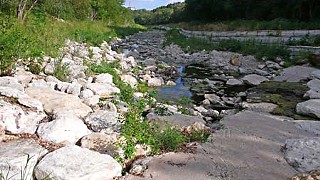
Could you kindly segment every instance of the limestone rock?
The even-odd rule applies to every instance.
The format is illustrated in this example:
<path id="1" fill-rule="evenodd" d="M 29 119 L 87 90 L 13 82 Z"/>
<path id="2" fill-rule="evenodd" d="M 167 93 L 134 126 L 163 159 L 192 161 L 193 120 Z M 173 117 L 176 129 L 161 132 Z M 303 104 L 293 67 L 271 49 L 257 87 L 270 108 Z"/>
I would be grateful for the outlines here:
<path id="1" fill-rule="evenodd" d="M 101 133 L 93 133 L 83 137 L 81 140 L 81 147 L 96 151 L 102 154 L 107 154 L 113 157 L 115 156 L 118 150 L 118 148 L 115 144 L 117 140 L 117 138 L 115 134 L 109 135 Z"/>
<path id="2" fill-rule="evenodd" d="M 312 72 L 311 75 L 311 76 L 315 78 L 320 79 L 320 70 L 316 70 Z"/>
<path id="3" fill-rule="evenodd" d="M 94 106 L 98 105 L 98 104 L 100 101 L 100 96 L 99 95 L 95 95 L 91 97 L 84 100 L 84 103 L 89 106 Z"/>
<path id="4" fill-rule="evenodd" d="M 296 109 L 297 113 L 303 115 L 307 115 L 313 117 L 320 118 L 320 99 L 313 99 L 300 103 L 297 104 Z"/>
<path id="5" fill-rule="evenodd" d="M 206 94 L 204 95 L 205 99 L 208 99 L 211 103 L 216 104 L 220 103 L 221 102 L 221 98 L 215 94 Z"/>
<path id="6" fill-rule="evenodd" d="M 100 83 L 105 84 L 105 83 L 109 84 L 113 84 L 113 76 L 107 73 L 102 73 L 104 74 L 98 74 L 100 75 L 96 76 L 95 81 L 96 83 Z"/>
<path id="7" fill-rule="evenodd" d="M 245 83 L 249 85 L 253 85 L 255 86 L 261 84 L 262 82 L 269 81 L 268 79 L 262 76 L 255 74 L 249 74 L 251 75 L 247 75 L 241 79 L 245 82 Z"/>
<path id="8" fill-rule="evenodd" d="M 35 169 L 35 177 L 38 179 L 42 179 L 48 176 L 52 179 L 58 180 L 75 179 L 83 180 L 88 179 L 98 179 L 111 180 L 117 176 L 121 176 L 122 167 L 118 162 L 108 155 L 102 154 L 83 148 L 73 145 L 69 145 L 50 153 L 43 158 L 38 164 Z"/>
<path id="9" fill-rule="evenodd" d="M 283 69 L 283 70 L 280 74 L 280 75 L 274 78 L 275 81 L 279 81 L 294 82 L 299 82 L 304 81 L 310 78 L 310 74 L 317 69 L 312 67 L 297 66 L 293 66 L 288 68 Z"/>
<path id="10" fill-rule="evenodd" d="M 95 95 L 94 94 L 91 90 L 88 89 L 84 89 L 86 90 L 81 91 L 80 97 L 86 99 L 90 98 Z"/>
<path id="11" fill-rule="evenodd" d="M 1 148 L 0 149 L 0 174 L 6 176 L 10 177 L 10 179 L 15 180 L 21 179 L 21 172 L 25 173 L 24 174 L 23 179 L 27 180 L 32 179 L 33 170 L 39 158 L 47 152 L 47 150 L 43 148 L 39 145 L 33 140 L 29 139 L 20 139 L 12 141 L 5 143 L 0 143 Z M 29 157 L 29 162 L 28 160 Z"/>
<path id="12" fill-rule="evenodd" d="M 238 86 L 243 85 L 243 82 L 237 79 L 229 79 L 226 83 L 226 85 L 233 86 Z"/>
<path id="13" fill-rule="evenodd" d="M 68 94 L 72 94 L 78 96 L 80 96 L 82 86 L 78 83 L 77 82 L 73 82 L 68 86 L 67 91 Z"/>
<path id="14" fill-rule="evenodd" d="M 152 78 L 148 80 L 148 86 L 151 87 L 158 87 L 162 85 L 163 83 L 162 84 L 163 80 L 160 78 Z"/>
<path id="15" fill-rule="evenodd" d="M 31 83 L 28 84 L 28 87 L 35 88 L 48 88 L 54 90 L 57 85 L 57 83 L 55 82 L 46 82 L 45 80 L 41 79 L 37 80 L 33 79 Z"/>
<path id="16" fill-rule="evenodd" d="M 91 84 L 87 84 L 87 88 L 93 91 L 96 95 L 105 96 L 107 97 L 113 94 L 114 93 L 120 93 L 120 89 L 114 86 L 114 85 L 109 84 L 93 83 L 89 83 Z"/>
<path id="17" fill-rule="evenodd" d="M 31 81 L 34 77 L 34 75 L 30 72 L 23 70 L 25 69 L 22 69 L 18 70 L 16 73 L 15 71 L 14 78 L 15 78 L 19 81 L 18 82 L 24 85 L 25 85 L 31 82 Z"/>
<path id="18" fill-rule="evenodd" d="M 286 141 L 285 146 L 285 158 L 291 166 L 292 166 L 297 170 L 301 172 L 306 171 L 314 170 L 320 168 L 320 137 L 313 137 L 309 138 L 295 139 L 290 139 Z"/>
<path id="19" fill-rule="evenodd" d="M 118 119 L 118 115 L 117 112 L 111 111 L 107 111 L 99 110 L 89 115 L 85 120 L 86 123 L 91 127 L 94 132 L 99 132 L 109 134 L 111 134 L 115 132 L 118 132 L 120 129 L 121 124 Z"/>
<path id="20" fill-rule="evenodd" d="M 0 122 L 5 125 L 5 130 L 6 130 L 14 134 L 24 133 L 28 133 L 32 134 L 36 131 L 38 123 L 45 117 L 45 113 L 40 113 L 30 111 L 24 112 L 20 107 L 0 100 Z"/>
<path id="21" fill-rule="evenodd" d="M 269 113 L 273 111 L 277 106 L 276 104 L 270 103 L 260 102 L 262 103 L 250 103 L 244 102 L 243 104 L 242 102 L 242 107 L 248 110 L 256 112 L 267 112 Z"/>
<path id="22" fill-rule="evenodd" d="M 133 88 L 135 88 L 138 83 L 138 82 L 135 77 L 134 77 L 131 75 L 122 75 L 121 78 L 122 81 L 128 84 Z"/>
<path id="23" fill-rule="evenodd" d="M 9 87 L 20 90 L 20 91 L 24 91 L 24 86 L 17 81 L 19 80 L 13 77 L 5 76 L 4 77 L 0 77 L 0 86 Z"/>
<path id="24" fill-rule="evenodd" d="M 65 114 L 66 115 L 60 115 L 50 122 L 40 124 L 37 133 L 40 137 L 48 141 L 50 141 L 56 143 L 60 143 L 64 142 L 75 143 L 82 137 L 91 133 L 91 132 L 86 126 L 81 119 L 73 115 L 69 115 Z"/>
<path id="25" fill-rule="evenodd" d="M 176 86 L 176 83 L 172 81 L 168 81 L 166 84 L 166 86 Z"/>
<path id="26" fill-rule="evenodd" d="M 78 96 L 71 95 L 45 88 L 27 88 L 25 93 L 32 97 L 39 100 L 44 105 L 44 109 L 47 113 L 52 114 L 72 114 L 78 117 L 84 117 L 93 110 L 88 106 L 82 103 Z"/>

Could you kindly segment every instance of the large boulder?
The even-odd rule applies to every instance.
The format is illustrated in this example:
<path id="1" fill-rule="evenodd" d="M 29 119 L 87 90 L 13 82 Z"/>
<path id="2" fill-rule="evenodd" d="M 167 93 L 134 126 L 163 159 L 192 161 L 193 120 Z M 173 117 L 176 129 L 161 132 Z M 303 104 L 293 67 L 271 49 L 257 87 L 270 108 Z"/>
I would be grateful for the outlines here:
<path id="1" fill-rule="evenodd" d="M 94 94 L 102 96 L 106 96 L 107 97 L 113 94 L 114 93 L 120 93 L 120 89 L 111 84 L 105 83 L 107 84 L 97 83 L 91 83 L 86 85 L 88 89 L 92 90 L 94 93 Z"/>
<path id="2" fill-rule="evenodd" d="M 312 116 L 310 117 L 320 118 L 320 99 L 313 99 L 303 102 L 297 104 L 296 109 L 297 113 L 303 115 Z"/>
<path id="3" fill-rule="evenodd" d="M 25 90 L 24 89 L 24 86 L 17 81 L 19 80 L 13 77 L 6 76 L 4 77 L 0 77 L 0 86 L 9 87 L 20 90 L 21 91 Z"/>
<path id="4" fill-rule="evenodd" d="M 9 179 L 16 180 L 21 179 L 28 180 L 32 179 L 33 170 L 39 158 L 47 152 L 47 150 L 43 148 L 39 145 L 33 140 L 29 139 L 20 139 L 12 141 L 5 143 L 0 143 L 1 148 L 0 149 L 0 180 L 1 178 L 1 174 L 5 176 L 10 177 Z"/>
<path id="5" fill-rule="evenodd" d="M 107 111 L 99 110 L 89 115 L 85 120 L 86 124 L 87 124 L 91 127 L 94 132 L 99 132 L 107 134 L 111 134 L 120 130 L 121 123 L 120 122 L 118 119 L 118 113 L 113 111 Z"/>
<path id="6" fill-rule="evenodd" d="M 35 169 L 35 177 L 38 179 L 42 179 L 46 177 L 57 180 L 71 180 L 76 179 L 80 180 L 93 179 L 98 179 L 111 180 L 117 176 L 121 176 L 122 167 L 118 162 L 108 155 L 92 151 L 88 149 L 79 147 L 74 145 L 69 145 L 52 152 L 45 156 L 38 164 Z"/>
<path id="7" fill-rule="evenodd" d="M 25 90 L 28 95 L 40 101 L 44 105 L 44 109 L 46 113 L 53 114 L 72 114 L 78 117 L 83 117 L 87 116 L 88 113 L 92 112 L 92 109 L 88 106 L 81 102 L 80 98 L 77 96 L 55 91 L 47 88 L 28 88 Z"/>
<path id="8" fill-rule="evenodd" d="M 287 140 L 285 144 L 285 158 L 288 162 L 291 165 L 297 170 L 301 172 L 313 170 L 318 169 L 320 168 L 320 137 L 311 137 L 313 138 L 292 139 Z"/>
<path id="9" fill-rule="evenodd" d="M 263 76 L 262 76 L 255 74 L 249 74 L 251 75 L 246 75 L 246 76 L 242 78 L 243 82 L 249 85 L 253 85 L 255 86 L 261 84 L 262 82 L 269 81 L 268 79 Z"/>
<path id="10" fill-rule="evenodd" d="M 86 135 L 90 134 L 91 132 L 83 122 L 83 121 L 76 116 L 71 114 L 62 114 L 64 115 L 59 115 L 52 121 L 47 123 L 43 123 L 39 125 L 37 132 L 38 135 L 45 140 L 57 143 L 67 142 L 75 144 L 79 139 Z"/>
<path id="11" fill-rule="evenodd" d="M 117 154 L 118 150 L 118 148 L 116 145 L 117 139 L 117 135 L 115 134 L 109 135 L 101 133 L 93 133 L 83 137 L 81 140 L 81 147 L 96 151 L 102 154 L 107 154 L 113 157 Z"/>
<path id="12" fill-rule="evenodd" d="M 310 78 L 312 72 L 318 69 L 312 67 L 298 66 L 291 66 L 293 67 L 285 68 L 280 74 L 280 75 L 275 77 L 274 80 L 277 81 L 295 82 L 298 82 L 305 81 Z"/>
<path id="13" fill-rule="evenodd" d="M 16 105 L 11 104 L 0 100 L 0 123 L 4 125 L 6 131 L 8 131 L 11 133 L 16 134 L 23 133 L 27 133 L 34 134 L 36 130 L 39 122 L 46 116 L 45 114 L 40 112 L 26 111 L 26 112 L 22 110 L 22 108 Z"/>
<path id="14" fill-rule="evenodd" d="M 148 80 L 148 86 L 151 87 L 158 87 L 162 85 L 163 84 L 163 80 L 160 78 L 152 78 Z"/>

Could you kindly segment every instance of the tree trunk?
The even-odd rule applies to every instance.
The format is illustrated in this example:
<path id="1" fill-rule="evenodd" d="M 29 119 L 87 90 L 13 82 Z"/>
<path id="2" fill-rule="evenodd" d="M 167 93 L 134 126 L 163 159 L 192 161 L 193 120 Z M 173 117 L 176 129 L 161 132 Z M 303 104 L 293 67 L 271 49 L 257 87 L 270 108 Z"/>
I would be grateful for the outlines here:
<path id="1" fill-rule="evenodd" d="M 31 5 L 30 6 L 28 10 L 27 8 L 27 4 L 28 0 L 20 0 L 17 8 L 17 17 L 20 22 L 23 22 L 25 19 L 27 15 L 27 13 L 31 11 L 38 1 L 39 0 L 33 0 Z"/>

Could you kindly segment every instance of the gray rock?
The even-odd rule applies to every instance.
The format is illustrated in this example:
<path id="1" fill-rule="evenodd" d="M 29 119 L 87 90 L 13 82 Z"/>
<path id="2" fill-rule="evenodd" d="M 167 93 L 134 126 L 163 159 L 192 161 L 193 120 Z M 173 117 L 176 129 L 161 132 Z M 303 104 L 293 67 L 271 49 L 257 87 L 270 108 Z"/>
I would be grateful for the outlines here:
<path id="1" fill-rule="evenodd" d="M 78 117 L 85 117 L 88 113 L 92 112 L 92 109 L 88 106 L 82 103 L 78 96 L 71 95 L 49 89 L 43 88 L 27 88 L 26 90 L 26 94 L 38 100 L 43 104 L 45 112 L 49 113 L 50 114 L 72 114 L 77 116 Z"/>
<path id="2" fill-rule="evenodd" d="M 81 147 L 86 148 L 91 150 L 96 151 L 102 154 L 107 154 L 113 157 L 116 155 L 119 150 L 115 143 L 117 142 L 117 137 L 115 134 L 109 135 L 108 135 L 101 133 L 93 133 L 83 137 L 81 140 Z"/>
<path id="3" fill-rule="evenodd" d="M 34 172 L 37 179 L 42 179 L 49 176 L 50 179 L 60 180 L 83 179 L 98 179 L 111 180 L 117 176 L 121 176 L 122 167 L 118 162 L 108 155 L 102 154 L 83 148 L 73 145 L 69 145 L 48 154 L 40 161 L 36 167 Z"/>
<path id="4" fill-rule="evenodd" d="M 20 90 L 20 91 L 24 91 L 24 86 L 17 81 L 19 80 L 13 77 L 5 76 L 4 77 L 0 77 L 0 86 L 9 87 Z"/>
<path id="5" fill-rule="evenodd" d="M 148 86 L 151 87 L 158 87 L 162 85 L 163 84 L 163 80 L 160 78 L 152 78 L 148 80 Z"/>
<path id="6" fill-rule="evenodd" d="M 276 104 L 270 103 L 260 102 L 262 103 L 250 103 L 244 102 L 243 104 L 242 102 L 242 107 L 248 110 L 256 112 L 267 112 L 269 113 L 273 111 L 277 106 Z"/>
<path id="7" fill-rule="evenodd" d="M 10 132 L 14 134 L 24 133 L 28 133 L 32 134 L 36 131 L 38 123 L 46 116 L 44 113 L 29 111 L 24 112 L 20 107 L 0 100 L 0 122 L 5 126 L 5 130 Z"/>
<path id="8" fill-rule="evenodd" d="M 296 126 L 308 132 L 313 133 L 319 136 L 320 136 L 320 121 L 303 120 L 296 120 L 294 121 L 296 125 Z"/>
<path id="9" fill-rule="evenodd" d="M 220 103 L 221 102 L 221 98 L 215 94 L 206 94 L 204 95 L 205 99 L 208 99 L 211 103 L 216 104 Z"/>
<path id="10" fill-rule="evenodd" d="M 261 84 L 262 82 L 269 81 L 268 79 L 262 76 L 255 74 L 249 74 L 251 75 L 247 75 L 241 79 L 247 84 L 250 85 L 256 85 L 254 86 Z"/>
<path id="11" fill-rule="evenodd" d="M 113 94 L 114 93 L 120 93 L 120 89 L 114 86 L 114 85 L 109 84 L 93 83 L 89 83 L 91 84 L 87 84 L 87 88 L 93 91 L 96 95 L 105 96 L 107 97 Z"/>
<path id="12" fill-rule="evenodd" d="M 229 79 L 226 83 L 226 85 L 232 86 L 236 86 L 243 85 L 243 82 L 241 80 L 235 79 Z"/>
<path id="13" fill-rule="evenodd" d="M 316 70 L 311 73 L 311 77 L 313 77 L 319 79 L 320 79 L 320 70 Z"/>
<path id="14" fill-rule="evenodd" d="M 311 90 L 320 91 L 320 80 L 318 79 L 314 79 L 310 81 L 307 83 L 307 85 Z"/>
<path id="15" fill-rule="evenodd" d="M 0 154 L 0 177 L 5 176 L 2 178 L 6 179 L 6 176 L 11 177 L 8 179 L 17 180 L 22 180 L 20 179 L 28 180 L 32 179 L 33 170 L 37 162 L 42 155 L 46 154 L 47 150 L 38 145 L 34 140 L 30 139 L 17 139 L 19 140 L 10 141 L 5 143 L 1 143 Z"/>
<path id="16" fill-rule="evenodd" d="M 58 116 L 52 121 L 47 123 L 43 123 L 39 125 L 37 132 L 38 135 L 45 140 L 52 142 L 57 143 L 67 142 L 75 144 L 79 139 L 86 135 L 90 134 L 91 132 L 83 122 L 82 120 L 75 116 L 71 114 L 62 114 Z"/>
<path id="17" fill-rule="evenodd" d="M 98 74 L 100 75 L 96 76 L 95 81 L 97 83 L 106 84 L 104 83 L 109 84 L 113 84 L 113 76 L 107 73 L 102 73 L 104 74 Z"/>
<path id="18" fill-rule="evenodd" d="M 297 171 L 301 172 L 313 170 L 318 169 L 320 168 L 320 137 L 310 137 L 312 138 L 291 139 L 287 140 L 285 144 L 285 158 L 291 166 L 293 166 Z"/>
<path id="19" fill-rule="evenodd" d="M 317 69 L 312 67 L 297 66 L 293 66 L 288 68 L 283 69 L 283 70 L 280 74 L 280 75 L 275 77 L 274 80 L 274 81 L 278 81 L 295 82 L 299 82 L 304 81 L 310 78 L 310 74 Z"/>
<path id="20" fill-rule="evenodd" d="M 270 75 L 269 72 L 263 70 L 257 69 L 256 68 L 255 73 L 262 76 L 266 76 Z"/>
<path id="21" fill-rule="evenodd" d="M 117 112 L 111 111 L 107 111 L 99 110 L 89 115 L 85 120 L 86 124 L 88 124 L 94 132 L 99 132 L 107 134 L 111 134 L 115 132 L 119 132 L 121 124 L 118 118 L 118 116 Z"/>
<path id="22" fill-rule="evenodd" d="M 314 89 L 307 91 L 304 95 L 303 97 L 305 98 L 314 99 L 320 99 L 320 91 L 316 90 L 312 90 Z"/>
<path id="23" fill-rule="evenodd" d="M 303 115 L 307 115 L 313 117 L 320 118 L 320 99 L 313 99 L 300 103 L 297 104 L 296 109 L 297 113 Z"/>
<path id="24" fill-rule="evenodd" d="M 135 176 L 142 175 L 143 175 L 144 172 L 148 169 L 148 165 L 152 159 L 152 157 L 149 157 L 145 158 L 139 159 L 133 162 L 132 167 L 129 171 L 129 173 L 135 175 Z"/>

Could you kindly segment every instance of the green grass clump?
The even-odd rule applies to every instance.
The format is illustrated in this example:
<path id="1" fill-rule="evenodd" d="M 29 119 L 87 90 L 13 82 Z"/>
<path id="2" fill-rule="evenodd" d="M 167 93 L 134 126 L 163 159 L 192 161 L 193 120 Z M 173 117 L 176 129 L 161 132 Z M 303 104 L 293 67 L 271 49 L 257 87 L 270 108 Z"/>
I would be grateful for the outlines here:
<path id="1" fill-rule="evenodd" d="M 278 57 L 285 59 L 289 59 L 290 51 L 284 46 L 279 45 L 275 44 L 266 45 L 259 42 L 253 40 L 243 41 L 236 40 L 232 39 L 226 40 L 221 40 L 215 43 L 210 43 L 207 41 L 196 38 L 188 38 L 182 35 L 178 29 L 174 29 L 167 32 L 166 36 L 167 40 L 165 45 L 173 44 L 171 43 L 176 44 L 186 51 L 192 52 L 197 51 L 205 50 L 209 51 L 211 50 L 228 51 L 240 53 L 246 55 L 253 55 L 258 59 L 262 59 L 262 57 L 267 57 L 268 60 L 274 60 Z"/>
<path id="2" fill-rule="evenodd" d="M 70 73 L 69 66 L 67 64 L 63 64 L 61 60 L 60 60 L 56 62 L 54 67 L 55 67 L 53 74 L 53 76 L 54 76 L 61 81 L 65 81 L 66 82 L 70 81 Z"/>

